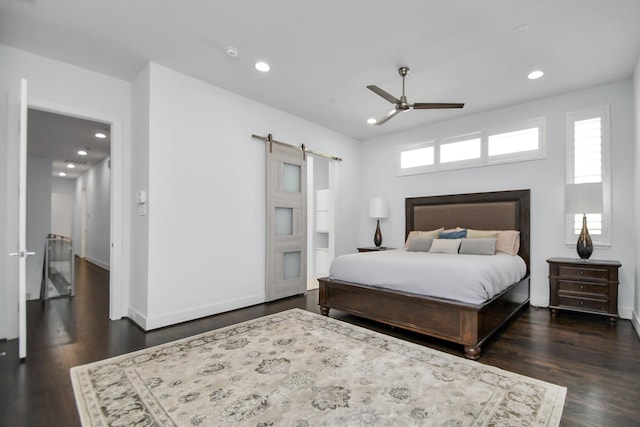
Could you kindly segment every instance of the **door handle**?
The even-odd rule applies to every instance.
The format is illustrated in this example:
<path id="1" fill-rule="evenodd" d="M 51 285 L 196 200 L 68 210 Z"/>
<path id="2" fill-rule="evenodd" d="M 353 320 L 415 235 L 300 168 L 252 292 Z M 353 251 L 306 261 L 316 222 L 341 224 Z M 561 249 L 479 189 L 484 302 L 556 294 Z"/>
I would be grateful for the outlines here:
<path id="1" fill-rule="evenodd" d="M 26 257 L 27 256 L 35 255 L 36 253 L 37 252 L 32 252 L 26 251 L 28 252 L 22 251 L 18 252 L 9 253 L 9 256 L 15 257 L 18 256 L 22 258 Z"/>

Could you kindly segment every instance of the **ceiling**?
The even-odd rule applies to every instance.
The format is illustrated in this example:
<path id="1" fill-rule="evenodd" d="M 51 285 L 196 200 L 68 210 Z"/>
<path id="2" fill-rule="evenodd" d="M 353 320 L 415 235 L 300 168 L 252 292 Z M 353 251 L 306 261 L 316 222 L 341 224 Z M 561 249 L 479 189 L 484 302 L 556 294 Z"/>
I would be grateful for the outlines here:
<path id="1" fill-rule="evenodd" d="M 58 176 L 59 172 L 67 173 L 65 178 L 74 179 L 82 175 L 110 155 L 110 126 L 102 123 L 52 113 L 29 108 L 27 121 L 28 155 L 52 159 L 52 171 L 54 176 Z M 107 137 L 101 139 L 94 136 L 98 132 L 104 133 Z M 78 154 L 78 150 L 84 150 L 88 155 L 82 156 Z M 73 164 L 74 168 L 69 168 L 68 164 Z"/>
<path id="2" fill-rule="evenodd" d="M 361 140 L 418 126 L 631 77 L 640 53 L 640 0 L 458 0 L 406 0 L 399 2 L 373 0 L 325 0 L 316 2 L 288 0 L 135 0 L 88 1 L 84 0 L 0 0 L 0 43 L 130 81 L 151 61 Z M 465 102 L 465 109 L 408 111 L 379 126 L 366 124 L 367 118 L 384 116 L 393 106 L 365 87 L 374 83 L 398 98 L 401 92 L 400 66 L 411 67 L 406 89 L 409 102 Z M 252 67 L 260 59 L 271 64 L 271 72 L 261 74 Z M 527 80 L 527 73 L 538 68 L 546 73 L 540 80 Z M 234 59 L 224 51 L 226 46 L 234 46 L 240 53 Z"/>

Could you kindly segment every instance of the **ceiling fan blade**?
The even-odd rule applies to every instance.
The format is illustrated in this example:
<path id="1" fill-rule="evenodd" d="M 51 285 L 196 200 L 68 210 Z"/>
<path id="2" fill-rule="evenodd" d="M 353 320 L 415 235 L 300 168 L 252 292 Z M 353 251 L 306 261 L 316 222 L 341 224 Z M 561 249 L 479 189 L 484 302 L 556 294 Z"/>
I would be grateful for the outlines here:
<path id="1" fill-rule="evenodd" d="M 378 125 L 381 125 L 393 117 L 397 114 L 401 112 L 402 110 L 395 109 L 391 111 L 381 119 L 374 124 Z"/>
<path id="2" fill-rule="evenodd" d="M 413 105 L 413 109 L 436 109 L 457 108 L 462 108 L 464 107 L 464 103 L 414 103 Z"/>
<path id="3" fill-rule="evenodd" d="M 394 104 L 399 104 L 400 100 L 390 94 L 382 89 L 375 85 L 370 85 L 366 87 L 385 99 L 390 102 Z"/>

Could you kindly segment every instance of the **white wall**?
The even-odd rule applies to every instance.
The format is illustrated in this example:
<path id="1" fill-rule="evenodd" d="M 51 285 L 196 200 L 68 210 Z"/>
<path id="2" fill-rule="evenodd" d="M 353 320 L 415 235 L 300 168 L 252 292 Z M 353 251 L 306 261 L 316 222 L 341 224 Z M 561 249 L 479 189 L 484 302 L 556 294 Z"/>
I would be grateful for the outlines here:
<path id="1" fill-rule="evenodd" d="M 338 167 L 339 178 L 337 198 L 337 253 L 353 252 L 357 239 L 357 231 L 351 222 L 358 207 L 355 201 L 359 187 L 360 142 L 280 111 L 155 64 L 149 66 L 150 84 L 148 223 L 148 283 L 147 318 L 138 321 L 149 329 L 264 301 L 265 269 L 265 143 L 250 137 L 252 133 L 262 135 L 273 134 L 276 139 L 295 144 L 305 143 L 310 148 L 342 157 L 344 161 Z"/>
<path id="2" fill-rule="evenodd" d="M 74 221 L 75 179 L 63 178 L 52 176 L 51 215 L 51 227 L 50 232 L 54 234 L 69 237 L 73 237 Z"/>
<path id="3" fill-rule="evenodd" d="M 26 285 L 27 299 L 39 299 L 45 251 L 46 236 L 50 233 L 51 220 L 52 161 L 48 159 L 28 155 L 27 162 L 27 231 L 26 235 L 27 249 L 36 254 L 27 258 Z"/>
<path id="4" fill-rule="evenodd" d="M 75 194 L 75 179 L 71 179 L 67 178 L 52 176 L 52 192 L 57 193 L 71 194 Z"/>
<path id="5" fill-rule="evenodd" d="M 555 256 L 576 257 L 575 246 L 565 244 L 564 186 L 565 180 L 565 112 L 607 104 L 611 105 L 612 171 L 612 247 L 595 247 L 592 258 L 615 259 L 621 261 L 619 296 L 619 313 L 626 318 L 630 317 L 634 301 L 635 253 L 633 201 L 634 145 L 632 82 L 627 80 L 567 94 L 503 108 L 421 127 L 403 132 L 363 141 L 361 165 L 371 165 L 363 168 L 360 178 L 362 190 L 359 202 L 360 244 L 369 246 L 375 225 L 373 220 L 365 220 L 368 198 L 375 195 L 385 196 L 390 202 L 390 214 L 388 219 L 380 223 L 386 246 L 401 246 L 404 238 L 404 199 L 408 197 L 519 189 L 531 189 L 531 301 L 533 305 L 547 306 L 549 296 L 547 258 Z M 439 137 L 460 135 L 494 126 L 532 118 L 546 116 L 547 134 L 547 154 L 545 159 L 532 161 L 400 177 L 396 176 L 395 158 L 397 145 L 427 140 Z M 428 112 L 414 112 L 411 114 L 428 114 Z"/>
<path id="6" fill-rule="evenodd" d="M 0 270 L 3 276 L 0 281 L 0 338 L 16 338 L 18 333 L 17 312 L 17 258 L 9 258 L 3 255 L 17 249 L 17 178 L 17 104 L 15 100 L 19 91 L 20 78 L 27 78 L 29 82 L 29 99 L 64 106 L 71 106 L 123 119 L 122 133 L 124 152 L 123 178 L 126 183 L 129 178 L 130 120 L 131 88 L 130 83 L 19 50 L 0 45 L 0 127 L 9 131 L 0 132 L 0 163 L 2 172 L 0 178 L 0 237 L 0 254 Z M 128 233 L 128 218 L 125 218 L 124 233 Z M 123 247 L 124 258 L 128 257 L 128 247 Z M 128 194 L 124 194 L 124 202 L 128 203 Z M 121 284 L 128 291 L 128 282 Z M 130 208 L 127 204 L 124 209 L 128 212 Z M 128 280 L 128 274 L 123 280 Z M 129 268 L 126 264 L 123 269 Z"/>
<path id="7" fill-rule="evenodd" d="M 81 204 L 82 190 L 86 190 L 87 198 L 87 232 L 86 237 L 87 241 L 85 259 L 105 269 L 110 269 L 110 208 L 111 182 L 110 159 L 107 158 L 76 179 L 75 206 L 75 217 L 79 219 L 75 223 L 73 238 L 75 254 L 80 252 L 81 236 Z"/>
<path id="8" fill-rule="evenodd" d="M 51 192 L 51 208 L 50 233 L 57 235 L 71 238 L 73 234 L 74 200 L 74 194 Z"/>
<path id="9" fill-rule="evenodd" d="M 150 67 L 148 63 L 134 80 L 132 87 L 132 138 L 133 142 L 131 153 L 133 167 L 131 171 L 131 185 L 132 199 L 136 198 L 136 192 L 141 191 L 148 193 L 149 187 L 149 130 L 150 112 L 149 108 L 150 100 Z M 147 215 L 139 216 L 135 205 L 130 213 L 131 229 L 131 239 L 130 246 L 131 250 L 130 287 L 128 315 L 131 319 L 142 325 L 148 314 L 148 268 L 149 223 Z"/>
<path id="10" fill-rule="evenodd" d="M 635 203 L 634 209 L 635 213 L 635 273 L 634 277 L 635 291 L 635 295 L 634 310 L 632 318 L 633 323 L 638 334 L 640 337 L 640 56 L 637 62 L 633 79 L 634 112 L 635 124 L 635 155 L 634 160 L 635 182 L 634 195 L 633 199 Z"/>

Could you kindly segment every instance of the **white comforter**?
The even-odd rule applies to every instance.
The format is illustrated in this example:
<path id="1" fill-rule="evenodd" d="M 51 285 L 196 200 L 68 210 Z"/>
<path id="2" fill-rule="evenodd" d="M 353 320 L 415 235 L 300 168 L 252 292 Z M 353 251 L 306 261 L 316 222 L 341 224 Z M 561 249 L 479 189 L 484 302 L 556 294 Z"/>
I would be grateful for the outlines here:
<path id="1" fill-rule="evenodd" d="M 333 260 L 329 274 L 334 279 L 442 298 L 475 304 L 479 304 L 493 297 L 512 284 L 522 279 L 526 273 L 526 266 L 522 257 L 499 253 L 494 255 L 441 254 L 424 252 L 409 252 L 403 249 L 376 252 L 358 253 L 339 256 Z"/>

